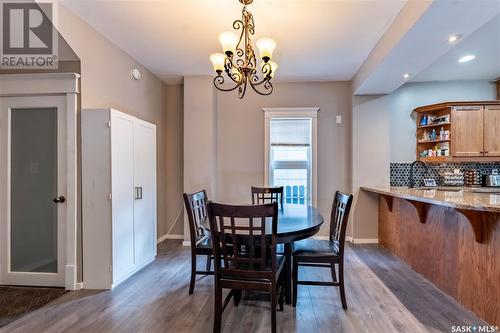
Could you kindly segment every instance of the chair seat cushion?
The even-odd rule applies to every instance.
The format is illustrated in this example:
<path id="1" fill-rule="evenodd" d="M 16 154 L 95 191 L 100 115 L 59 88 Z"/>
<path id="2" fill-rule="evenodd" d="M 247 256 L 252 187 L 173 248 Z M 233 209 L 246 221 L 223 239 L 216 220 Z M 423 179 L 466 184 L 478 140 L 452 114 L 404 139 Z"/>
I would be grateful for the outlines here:
<path id="1" fill-rule="evenodd" d="M 250 263 L 241 263 L 237 264 L 233 262 L 231 262 L 227 270 L 225 269 L 222 270 L 222 279 L 233 280 L 240 280 L 260 282 L 270 282 L 270 278 L 259 276 L 262 273 L 268 272 L 271 273 L 271 264 L 269 261 L 264 269 L 261 268 L 259 264 L 254 264 L 254 267 L 252 269 Z M 285 257 L 282 255 L 276 255 L 277 277 L 280 273 L 284 265 Z M 236 271 L 242 272 L 239 274 L 232 273 Z"/>
<path id="2" fill-rule="evenodd" d="M 196 246 L 196 252 L 202 254 L 211 254 L 212 252 L 212 244 L 211 237 L 208 235 L 197 241 Z"/>
<path id="3" fill-rule="evenodd" d="M 339 249 L 338 242 L 335 242 L 327 240 L 306 239 L 300 241 L 294 242 L 293 249 L 293 256 L 312 257 L 334 257 L 339 255 Z"/>

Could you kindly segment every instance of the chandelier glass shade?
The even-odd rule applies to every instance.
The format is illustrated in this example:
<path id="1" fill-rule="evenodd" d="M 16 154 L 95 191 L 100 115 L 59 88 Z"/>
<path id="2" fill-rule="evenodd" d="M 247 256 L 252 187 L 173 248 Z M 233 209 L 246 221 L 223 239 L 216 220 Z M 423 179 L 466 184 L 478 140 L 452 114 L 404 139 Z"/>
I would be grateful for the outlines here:
<path id="1" fill-rule="evenodd" d="M 278 67 L 277 63 L 271 60 L 276 46 L 276 42 L 269 38 L 260 38 L 256 43 L 261 61 L 259 66 L 257 59 L 252 43 L 252 37 L 255 32 L 255 27 L 253 15 L 246 10 L 246 6 L 252 3 L 254 0 L 238 0 L 244 5 L 242 11 L 242 18 L 233 22 L 233 28 L 237 33 L 230 31 L 224 32 L 219 35 L 219 40 L 222 47 L 223 53 L 215 53 L 209 56 L 216 74 L 213 81 L 216 88 L 222 91 L 232 91 L 238 89 L 238 98 L 243 98 L 249 85 L 254 91 L 261 95 L 270 95 L 273 91 L 271 80 L 274 76 Z"/>

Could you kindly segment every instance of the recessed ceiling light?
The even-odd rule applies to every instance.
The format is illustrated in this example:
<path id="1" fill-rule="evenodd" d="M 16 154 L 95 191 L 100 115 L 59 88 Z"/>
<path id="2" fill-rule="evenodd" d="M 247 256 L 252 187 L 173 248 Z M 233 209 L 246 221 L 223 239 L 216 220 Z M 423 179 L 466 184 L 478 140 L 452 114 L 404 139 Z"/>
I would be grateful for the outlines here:
<path id="1" fill-rule="evenodd" d="M 448 39 L 448 41 L 449 43 L 453 43 L 457 41 L 460 37 L 460 35 L 459 35 L 453 34 L 455 35 L 450 35 Z"/>
<path id="2" fill-rule="evenodd" d="M 403 73 L 403 78 L 407 79 L 410 78 L 411 74 L 409 73 L 405 73 L 404 75 Z"/>
<path id="3" fill-rule="evenodd" d="M 475 59 L 475 55 L 466 55 L 459 58 L 458 62 L 461 63 L 463 63 L 471 61 L 474 59 Z"/>

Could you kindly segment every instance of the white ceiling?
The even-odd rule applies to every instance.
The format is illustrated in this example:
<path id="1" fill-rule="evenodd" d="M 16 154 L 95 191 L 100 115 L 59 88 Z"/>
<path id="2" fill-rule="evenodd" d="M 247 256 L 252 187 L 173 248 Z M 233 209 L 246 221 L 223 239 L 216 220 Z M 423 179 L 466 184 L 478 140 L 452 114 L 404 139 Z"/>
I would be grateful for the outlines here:
<path id="1" fill-rule="evenodd" d="M 468 37 L 494 18 L 500 13 L 500 0 L 486 0 L 482 1 L 474 0 L 434 0 L 425 12 L 408 31 L 392 48 L 359 86 L 354 88 L 356 94 L 383 94 L 390 93 L 409 80 L 403 78 L 403 73 L 411 73 L 414 78 L 420 81 L 437 79 L 442 80 L 447 78 L 464 79 L 468 76 L 477 75 L 479 78 L 479 71 L 489 68 L 494 62 L 495 53 L 477 59 L 474 61 L 485 63 L 466 73 L 464 67 L 454 68 L 457 59 L 447 60 L 447 56 L 454 58 L 455 47 L 459 54 L 462 43 L 457 46 L 447 43 L 448 37 L 456 32 L 464 37 L 463 43 L 464 47 L 468 44 Z M 470 45 L 476 44 L 485 46 L 489 43 L 498 45 L 500 39 L 485 39 L 472 37 Z M 488 36 L 482 36 L 488 38 L 495 35 L 494 28 L 490 26 Z M 494 50 L 495 46 L 490 44 L 490 50 Z M 418 75 L 423 71 L 422 78 Z"/>
<path id="2" fill-rule="evenodd" d="M 412 81 L 416 82 L 429 81 L 465 80 L 492 79 L 500 77 L 500 14 L 499 14 L 469 36 L 458 42 L 456 46 L 440 58 L 429 67 L 414 77 Z M 468 54 L 472 54 L 476 56 L 475 60 L 465 63 L 459 63 L 457 60 L 461 57 Z"/>
<path id="3" fill-rule="evenodd" d="M 309 80 L 350 80 L 407 1 L 405 0 L 350 1 L 318 0 L 256 0 L 248 9 L 253 13 L 256 26 L 256 39 L 265 35 L 274 39 L 278 44 L 274 58 L 280 65 L 276 79 L 282 81 Z M 61 0 L 61 3 L 165 81 L 169 82 L 176 81 L 186 75 L 212 75 L 212 68 L 207 56 L 214 52 L 221 52 L 217 37 L 220 32 L 230 30 L 233 21 L 241 16 L 241 5 L 237 0 L 159 1 L 99 1 Z"/>

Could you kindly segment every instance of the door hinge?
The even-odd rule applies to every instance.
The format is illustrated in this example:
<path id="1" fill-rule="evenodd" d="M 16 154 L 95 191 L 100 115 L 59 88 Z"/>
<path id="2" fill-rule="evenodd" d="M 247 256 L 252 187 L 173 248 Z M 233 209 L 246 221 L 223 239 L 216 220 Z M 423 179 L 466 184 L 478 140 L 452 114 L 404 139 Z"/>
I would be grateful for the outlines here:
<path id="1" fill-rule="evenodd" d="M 112 200 L 112 194 L 109 194 L 108 196 L 109 200 Z"/>
<path id="2" fill-rule="evenodd" d="M 110 128 L 111 128 L 111 121 L 108 121 L 107 123 L 107 127 Z"/>

